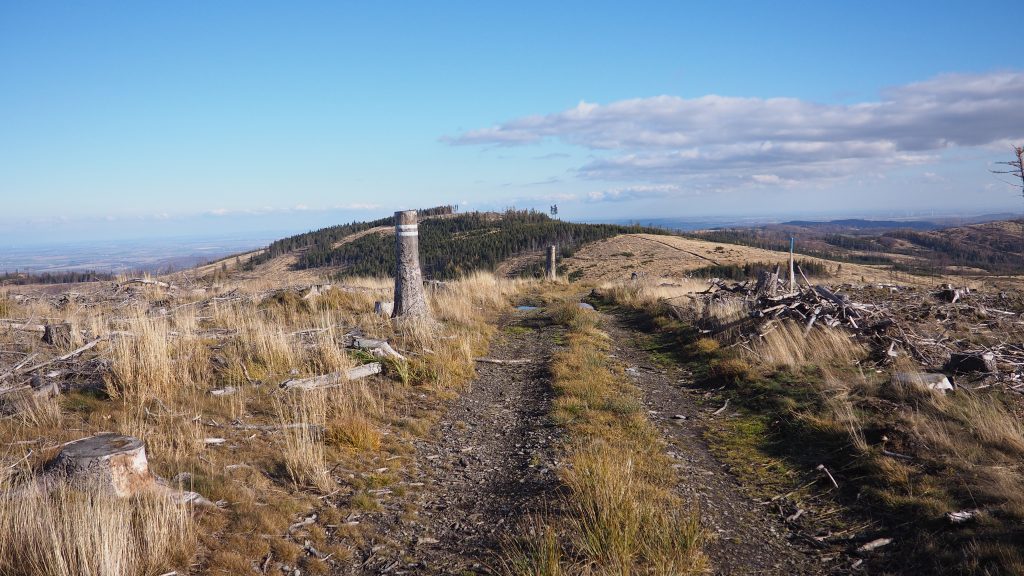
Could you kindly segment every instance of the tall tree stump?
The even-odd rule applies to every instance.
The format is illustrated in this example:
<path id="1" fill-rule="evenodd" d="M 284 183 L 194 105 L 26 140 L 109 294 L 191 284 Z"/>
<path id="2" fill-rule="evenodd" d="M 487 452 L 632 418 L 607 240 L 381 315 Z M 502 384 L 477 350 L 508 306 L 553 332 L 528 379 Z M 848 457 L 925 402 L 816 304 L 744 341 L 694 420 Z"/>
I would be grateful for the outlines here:
<path id="1" fill-rule="evenodd" d="M 557 279 L 556 254 L 556 245 L 552 245 L 547 248 L 546 267 L 546 280 L 553 281 Z"/>
<path id="2" fill-rule="evenodd" d="M 430 312 L 425 295 L 418 251 L 418 234 L 417 211 L 411 210 L 395 212 L 396 232 L 396 257 L 395 298 L 392 318 L 406 320 L 429 320 Z"/>
<path id="3" fill-rule="evenodd" d="M 155 478 L 149 470 L 143 441 L 134 437 L 110 433 L 104 433 L 73 442 L 64 447 L 48 468 L 47 473 L 53 478 L 65 480 L 73 485 L 95 487 L 109 491 L 120 497 L 126 497 L 155 485 Z"/>
<path id="4" fill-rule="evenodd" d="M 73 344 L 72 328 L 69 323 L 60 323 L 56 324 L 46 324 L 44 330 L 43 341 L 46 343 L 62 349 L 71 348 Z"/>

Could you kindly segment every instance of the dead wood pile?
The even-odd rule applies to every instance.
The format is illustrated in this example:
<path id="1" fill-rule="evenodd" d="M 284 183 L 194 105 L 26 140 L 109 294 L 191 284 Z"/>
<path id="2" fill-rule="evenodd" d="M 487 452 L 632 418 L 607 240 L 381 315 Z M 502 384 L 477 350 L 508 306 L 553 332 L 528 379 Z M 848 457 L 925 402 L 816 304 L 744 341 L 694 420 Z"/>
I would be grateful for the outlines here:
<path id="1" fill-rule="evenodd" d="M 1011 302 L 1006 293 L 986 294 L 945 284 L 932 291 L 887 284 L 861 287 L 813 285 L 805 278 L 792 293 L 777 271 L 773 274 L 762 273 L 757 281 L 731 282 L 714 279 L 708 289 L 694 297 L 698 305 L 689 309 L 690 318 L 704 333 L 722 335 L 742 344 L 762 337 L 783 321 L 798 322 L 808 332 L 818 326 L 844 329 L 868 345 L 878 363 L 887 363 L 905 353 L 927 368 L 1010 382 L 1013 389 L 1024 389 L 1024 315 L 1019 311 L 1020 303 Z M 717 308 L 738 310 L 734 317 L 724 319 L 711 312 Z M 678 317 L 688 313 L 682 307 L 672 306 Z"/>

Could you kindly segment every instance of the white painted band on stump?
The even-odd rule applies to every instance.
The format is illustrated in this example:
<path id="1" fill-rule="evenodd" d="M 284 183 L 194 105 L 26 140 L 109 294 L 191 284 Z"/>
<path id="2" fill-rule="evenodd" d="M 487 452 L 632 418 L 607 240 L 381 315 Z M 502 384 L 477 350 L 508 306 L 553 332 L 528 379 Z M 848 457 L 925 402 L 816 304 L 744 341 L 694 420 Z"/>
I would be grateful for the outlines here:
<path id="1" fill-rule="evenodd" d="M 397 228 L 401 231 L 416 230 L 418 229 L 418 225 L 416 224 L 399 224 Z"/>
<path id="2" fill-rule="evenodd" d="M 405 232 L 403 231 L 398 234 L 401 237 L 411 237 L 418 236 L 418 232 L 417 231 Z"/>

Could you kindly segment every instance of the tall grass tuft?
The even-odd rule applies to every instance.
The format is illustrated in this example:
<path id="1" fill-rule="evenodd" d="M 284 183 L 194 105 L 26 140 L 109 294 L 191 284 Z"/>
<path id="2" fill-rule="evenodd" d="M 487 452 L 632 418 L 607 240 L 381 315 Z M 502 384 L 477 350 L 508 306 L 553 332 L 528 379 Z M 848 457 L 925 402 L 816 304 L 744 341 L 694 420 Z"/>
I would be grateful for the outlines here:
<path id="1" fill-rule="evenodd" d="M 175 386 L 175 375 L 169 343 L 168 325 L 164 319 L 147 317 L 141 310 L 127 320 L 127 334 L 116 337 L 111 344 L 112 367 L 107 382 L 107 391 L 112 397 L 122 399 L 130 403 L 141 404 L 153 398 L 165 398 L 171 396 Z"/>
<path id="2" fill-rule="evenodd" d="M 275 405 L 284 438 L 283 458 L 285 467 L 293 482 L 298 486 L 312 486 L 323 492 L 328 492 L 336 485 L 328 472 L 324 438 L 328 407 L 327 392 L 321 389 L 284 394 L 275 398 Z"/>
<path id="3" fill-rule="evenodd" d="M 0 573 L 27 576 L 82 576 L 147 575 L 164 573 L 173 568 L 187 568 L 196 544 L 195 527 L 188 507 L 175 503 L 162 494 L 144 494 L 130 498 L 120 498 L 100 490 L 83 490 L 60 484 L 48 490 L 36 484 L 15 487 L 9 485 L 0 499 Z"/>

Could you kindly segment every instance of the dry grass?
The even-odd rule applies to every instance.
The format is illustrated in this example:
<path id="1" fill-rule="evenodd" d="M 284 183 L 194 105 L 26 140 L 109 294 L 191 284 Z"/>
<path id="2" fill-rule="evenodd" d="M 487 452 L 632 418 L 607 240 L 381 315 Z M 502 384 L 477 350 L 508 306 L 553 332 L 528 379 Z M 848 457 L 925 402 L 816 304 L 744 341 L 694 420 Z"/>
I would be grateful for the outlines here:
<path id="1" fill-rule="evenodd" d="M 391 299 L 392 280 L 345 279 L 346 289 L 333 289 L 310 301 L 274 291 L 292 282 L 286 278 L 232 280 L 193 294 L 140 287 L 131 307 L 123 307 L 123 295 L 95 305 L 55 307 L 47 295 L 10 304 L 8 314 L 30 322 L 65 319 L 95 335 L 117 334 L 81 358 L 83 365 L 104 367 L 99 391 L 94 381 L 78 382 L 88 389 L 68 392 L 57 401 L 19 397 L 16 414 L 0 420 L 0 435 L 14 443 L 0 458 L 4 477 L 19 460 L 37 471 L 57 450 L 41 449 L 103 431 L 118 431 L 144 438 L 152 470 L 167 479 L 185 473 L 185 486 L 211 499 L 228 501 L 227 511 L 198 517 L 200 528 L 184 541 L 171 534 L 163 538 L 169 547 L 179 547 L 165 567 L 156 557 L 166 553 L 139 540 L 125 539 L 139 554 L 128 559 L 136 565 L 99 572 L 80 564 L 64 570 L 49 563 L 38 571 L 9 569 L 26 558 L 26 538 L 42 538 L 40 529 L 19 539 L 0 536 L 0 573 L 153 574 L 199 562 L 208 573 L 245 573 L 273 550 L 274 563 L 286 561 L 308 574 L 340 569 L 353 544 L 327 540 L 325 523 L 338 524 L 354 510 L 376 506 L 365 485 L 382 458 L 399 467 L 411 435 L 427 433 L 443 397 L 458 389 L 473 375 L 474 359 L 487 349 L 495 317 L 524 284 L 476 274 L 428 294 L 439 323 L 398 333 L 387 319 L 373 313 L 373 301 Z M 356 329 L 371 338 L 386 339 L 410 358 L 409 362 L 387 362 L 384 376 L 349 382 L 326 391 L 282 394 L 277 385 L 286 378 L 340 371 L 374 358 L 344 349 L 344 335 Z M 59 352 L 39 342 L 39 335 L 0 329 L 0 372 L 31 353 L 50 358 Z M 307 556 L 300 542 L 286 537 L 288 525 L 316 510 L 322 519 L 309 528 L 312 544 L 333 559 L 329 563 Z M 150 530 L 142 518 L 108 527 L 114 516 L 94 507 L 108 504 L 93 502 L 94 531 L 108 534 Z M 49 521 L 82 516 L 56 494 L 31 501 Z M 34 545 L 52 556 L 54 547 L 81 545 L 51 533 L 49 543 Z M 5 500 L 2 515 L 23 514 Z M 209 438 L 224 438 L 225 444 L 206 444 Z M 213 389 L 232 391 L 222 396 L 211 395 Z M 347 471 L 332 479 L 328 469 Z M 224 297 L 207 305 L 204 301 L 218 294 Z M 355 491 L 350 500 L 336 495 Z M 123 554 L 111 544 L 110 555 Z"/>
<path id="2" fill-rule="evenodd" d="M 681 500 L 674 491 L 676 478 L 661 448 L 660 436 L 643 414 L 638 391 L 608 360 L 608 337 L 598 329 L 596 314 L 569 302 L 551 308 L 552 319 L 569 327 L 568 348 L 555 357 L 552 367 L 556 392 L 553 413 L 556 422 L 565 427 L 573 441 L 566 447 L 568 465 L 560 475 L 568 491 L 564 505 L 565 517 L 547 521 L 537 520 L 531 529 L 534 536 L 510 544 L 503 568 L 509 574 L 560 574 L 564 572 L 599 574 L 697 574 L 706 566 L 702 548 L 705 535 L 690 504 Z"/>
<path id="3" fill-rule="evenodd" d="M 283 431 L 284 446 L 282 455 L 285 466 L 293 482 L 299 486 L 311 486 L 324 493 L 328 492 L 336 485 L 328 472 L 325 446 L 323 440 L 326 425 L 328 404 L 327 392 L 322 390 L 313 390 L 284 394 L 276 398 L 276 405 L 279 423 Z"/>
<path id="4" fill-rule="evenodd" d="M 689 279 L 678 279 L 671 282 L 664 282 L 650 278 L 645 278 L 640 280 L 625 282 L 606 282 L 599 285 L 598 290 L 607 297 L 619 304 L 637 309 L 654 309 L 667 302 L 677 305 L 684 305 L 690 300 L 687 296 L 706 290 L 708 286 L 707 280 Z"/>
<path id="5" fill-rule="evenodd" d="M 140 312 L 137 312 L 124 323 L 128 335 L 118 336 L 112 340 L 110 348 L 112 363 L 111 371 L 107 384 L 107 392 L 114 398 L 119 398 L 131 403 L 140 404 L 154 398 L 166 398 L 171 396 L 178 383 L 170 351 L 168 326 L 164 319 L 151 318 Z"/>
<path id="6" fill-rule="evenodd" d="M 188 508 L 177 504 L 160 494 L 146 494 L 123 500 L 100 490 L 81 491 L 64 485 L 46 491 L 33 483 L 15 488 L 8 485 L 0 501 L 0 570 L 2 574 L 33 576 L 79 576 L 150 575 L 188 566 L 195 543 L 195 526 Z"/>
<path id="7" fill-rule="evenodd" d="M 844 330 L 825 327 L 813 327 L 810 331 L 795 322 L 786 321 L 774 325 L 752 344 L 753 351 L 746 354 L 749 359 L 769 368 L 787 367 L 794 368 L 810 365 L 822 367 L 836 365 L 849 366 L 866 357 L 867 351 L 863 345 L 855 341 Z"/>

